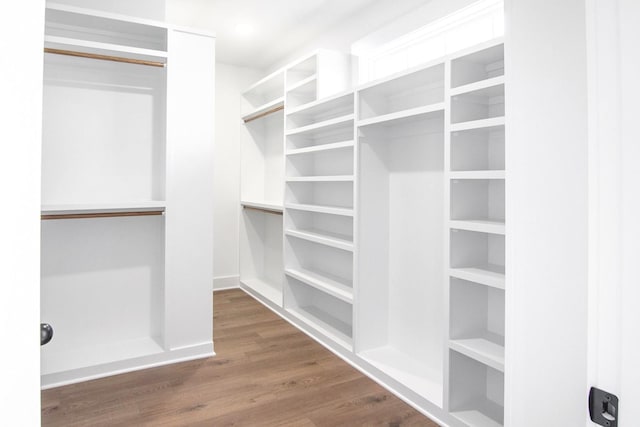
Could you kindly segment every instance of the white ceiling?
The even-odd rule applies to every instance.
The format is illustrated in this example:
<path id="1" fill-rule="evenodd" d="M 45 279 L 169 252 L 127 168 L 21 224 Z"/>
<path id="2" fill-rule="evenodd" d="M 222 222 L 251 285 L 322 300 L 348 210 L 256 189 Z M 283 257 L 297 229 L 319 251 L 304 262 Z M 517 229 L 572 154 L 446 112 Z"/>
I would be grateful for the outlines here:
<path id="1" fill-rule="evenodd" d="M 370 5 L 379 1 L 389 2 L 389 0 L 167 0 L 167 18 L 176 23 L 213 29 L 217 35 L 217 57 L 218 61 L 239 65 L 261 68 L 267 67 L 333 26 L 352 16 Z M 237 33 L 238 25 L 253 26 L 253 34 L 243 36 Z"/>

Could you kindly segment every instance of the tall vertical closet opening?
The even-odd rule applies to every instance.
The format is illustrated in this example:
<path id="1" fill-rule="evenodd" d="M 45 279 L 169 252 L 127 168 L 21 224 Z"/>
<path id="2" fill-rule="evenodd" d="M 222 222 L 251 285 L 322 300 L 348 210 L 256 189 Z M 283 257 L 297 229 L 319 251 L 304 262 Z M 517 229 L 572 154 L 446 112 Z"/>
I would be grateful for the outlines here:
<path id="1" fill-rule="evenodd" d="M 163 62 L 167 48 L 167 29 L 75 13 L 62 9 L 47 9 L 46 49 L 44 60 L 42 166 L 42 201 L 43 219 L 41 231 L 41 316 L 55 327 L 55 339 L 42 349 L 41 370 L 45 384 L 66 379 L 68 373 L 82 369 L 162 353 L 165 349 L 164 335 L 165 255 L 165 219 L 161 213 L 165 208 L 166 150 L 166 96 L 167 72 L 163 66 L 151 66 L 86 57 L 69 56 L 69 49 L 82 54 L 108 54 L 129 60 L 146 59 Z M 120 52 L 108 52 L 95 47 L 117 46 Z M 116 216 L 136 211 L 141 216 Z"/>

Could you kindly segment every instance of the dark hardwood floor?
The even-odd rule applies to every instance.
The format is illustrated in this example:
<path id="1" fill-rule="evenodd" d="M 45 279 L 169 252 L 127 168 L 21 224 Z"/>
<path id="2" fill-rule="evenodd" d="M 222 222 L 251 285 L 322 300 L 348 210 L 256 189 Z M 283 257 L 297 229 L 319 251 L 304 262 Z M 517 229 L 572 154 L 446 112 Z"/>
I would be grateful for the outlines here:
<path id="1" fill-rule="evenodd" d="M 437 425 L 373 382 L 241 291 L 229 290 L 214 293 L 214 339 L 217 357 L 145 370 L 57 388 L 42 392 L 42 425 L 49 426 L 323 426 L 433 426 Z"/>

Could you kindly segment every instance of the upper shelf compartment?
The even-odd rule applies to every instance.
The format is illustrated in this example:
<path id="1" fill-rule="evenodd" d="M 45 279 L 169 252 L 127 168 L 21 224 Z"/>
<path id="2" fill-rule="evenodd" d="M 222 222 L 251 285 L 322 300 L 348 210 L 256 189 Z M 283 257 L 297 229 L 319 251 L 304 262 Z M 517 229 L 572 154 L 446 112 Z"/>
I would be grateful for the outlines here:
<path id="1" fill-rule="evenodd" d="M 292 109 L 302 107 L 346 90 L 350 85 L 350 56 L 346 53 L 321 49 L 301 59 L 286 67 L 286 96 L 287 108 Z"/>
<path id="2" fill-rule="evenodd" d="M 484 127 L 487 119 L 495 119 L 503 117 L 505 113 L 505 91 L 504 82 L 497 85 L 475 90 L 451 97 L 451 123 L 476 122 L 471 124 L 473 128 L 477 128 Z"/>
<path id="3" fill-rule="evenodd" d="M 277 71 L 254 84 L 242 93 L 242 119 L 246 122 L 260 118 L 272 112 L 282 110 L 284 105 L 284 71 Z"/>
<path id="4" fill-rule="evenodd" d="M 340 94 L 321 100 L 310 103 L 304 106 L 287 111 L 287 130 L 293 130 L 302 127 L 311 125 L 325 121 L 353 114 L 354 104 L 354 97 L 353 92 L 349 92 Z"/>
<path id="5" fill-rule="evenodd" d="M 362 121 L 367 119 L 382 118 L 386 116 L 393 116 L 409 110 L 421 110 L 444 102 L 444 63 L 438 64 L 370 84 L 359 90 L 359 104 L 358 119 Z M 441 105 L 435 109 L 442 109 Z"/>
<path id="6" fill-rule="evenodd" d="M 294 64 L 287 69 L 287 91 L 291 91 L 307 82 L 307 81 L 315 79 L 317 77 L 318 59 L 316 53 Z"/>
<path id="7" fill-rule="evenodd" d="M 48 4 L 46 11 L 45 40 L 45 48 L 59 50 L 98 55 L 113 56 L 134 60 L 158 62 L 158 66 L 166 63 L 167 53 L 167 27 L 161 23 L 67 6 L 54 4 Z"/>
<path id="8" fill-rule="evenodd" d="M 499 77 L 504 75 L 504 44 L 501 43 L 487 48 L 452 60 L 451 73 L 451 82 L 452 88 L 456 88 Z"/>

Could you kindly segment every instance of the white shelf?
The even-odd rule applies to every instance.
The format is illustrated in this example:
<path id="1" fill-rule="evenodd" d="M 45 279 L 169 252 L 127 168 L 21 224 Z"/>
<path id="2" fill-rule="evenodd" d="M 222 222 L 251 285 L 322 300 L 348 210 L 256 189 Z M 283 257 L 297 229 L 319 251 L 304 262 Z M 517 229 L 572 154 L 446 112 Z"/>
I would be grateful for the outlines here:
<path id="1" fill-rule="evenodd" d="M 333 143 L 314 146 L 298 149 L 292 149 L 287 151 L 285 155 L 290 156 L 304 154 L 322 152 L 333 150 L 343 149 L 348 148 L 352 148 L 355 146 L 354 141 L 346 141 Z"/>
<path id="2" fill-rule="evenodd" d="M 413 118 L 421 118 L 426 115 L 433 113 L 444 111 L 444 103 L 437 103 L 429 105 L 418 107 L 397 112 L 360 120 L 357 122 L 357 126 L 360 127 L 375 125 L 396 124 L 393 122 L 407 121 Z"/>
<path id="3" fill-rule="evenodd" d="M 453 277 L 500 289 L 505 289 L 505 282 L 504 267 L 494 266 L 486 266 L 484 267 L 476 267 L 454 268 L 449 268 L 449 275 Z"/>
<path id="4" fill-rule="evenodd" d="M 47 355 L 42 359 L 41 368 L 41 374 L 44 375 L 67 371 L 92 366 L 96 366 L 156 354 L 163 353 L 164 349 L 150 336 L 141 338 L 116 342 L 111 342 L 89 346 L 58 349 L 54 349 L 53 345 L 47 348 L 43 348 L 43 353 Z"/>
<path id="5" fill-rule="evenodd" d="M 287 136 L 308 134 L 312 134 L 317 131 L 329 130 L 334 127 L 339 127 L 350 122 L 354 121 L 354 114 L 349 114 L 347 115 L 309 125 L 290 130 L 286 132 Z"/>
<path id="6" fill-rule="evenodd" d="M 265 201 L 264 202 L 250 201 L 243 200 L 240 204 L 244 207 L 251 208 L 262 210 L 272 211 L 278 213 L 283 213 L 283 205 L 275 202 L 271 202 Z"/>
<path id="7" fill-rule="evenodd" d="M 53 49 L 70 50 L 78 52 L 114 56 L 124 56 L 128 58 L 146 60 L 157 61 L 165 63 L 167 58 L 167 52 L 158 50 L 148 49 L 108 43 L 98 42 L 73 38 L 56 36 L 46 35 L 44 39 L 44 47 Z"/>
<path id="8" fill-rule="evenodd" d="M 316 81 L 317 80 L 317 76 L 318 75 L 314 74 L 301 80 L 286 89 L 286 92 L 292 92 L 308 84 Z"/>
<path id="9" fill-rule="evenodd" d="M 504 126 L 506 117 L 502 116 L 498 117 L 476 120 L 451 124 L 450 130 L 453 132 L 466 130 L 477 129 L 481 129 L 499 126 Z"/>
<path id="10" fill-rule="evenodd" d="M 506 175 L 504 170 L 479 170 L 477 171 L 451 171 L 449 175 L 450 179 L 489 180 L 504 180 Z"/>
<path id="11" fill-rule="evenodd" d="M 272 101 L 262 105 L 247 113 L 241 117 L 245 122 L 270 111 L 271 110 L 284 106 L 284 97 L 280 97 Z"/>
<path id="12" fill-rule="evenodd" d="M 282 304 L 282 293 L 280 284 L 272 283 L 268 280 L 264 278 L 244 278 L 240 280 L 242 284 L 273 303 L 279 306 L 283 305 Z"/>
<path id="13" fill-rule="evenodd" d="M 286 182 L 350 182 L 354 181 L 354 175 L 336 175 L 334 176 L 310 176 L 288 177 L 286 178 Z"/>
<path id="14" fill-rule="evenodd" d="M 302 114 L 309 115 L 321 115 L 326 114 L 336 109 L 353 108 L 354 100 L 354 92 L 352 91 L 345 92 L 321 99 L 293 108 L 287 109 L 287 116 Z"/>
<path id="15" fill-rule="evenodd" d="M 451 96 L 455 96 L 471 92 L 496 86 L 501 85 L 505 83 L 504 75 L 495 77 L 483 80 L 454 88 L 451 89 L 450 94 Z"/>
<path id="16" fill-rule="evenodd" d="M 286 204 L 285 207 L 287 209 L 292 209 L 296 210 L 314 212 L 330 214 L 345 216 L 354 217 L 353 209 L 328 206 L 313 205 L 307 204 Z"/>
<path id="17" fill-rule="evenodd" d="M 351 336 L 352 330 L 351 326 L 337 319 L 318 308 L 313 306 L 306 306 L 304 307 L 287 309 L 290 315 L 316 330 L 322 335 L 327 337 L 348 350 L 352 352 L 352 340 Z"/>
<path id="18" fill-rule="evenodd" d="M 494 337 L 489 336 L 483 337 L 461 339 L 451 340 L 449 344 L 450 348 L 475 360 L 502 372 L 504 372 L 504 345 L 500 345 L 495 341 L 501 341 L 500 337 L 496 336 Z"/>
<path id="19" fill-rule="evenodd" d="M 105 213 L 130 212 L 141 212 L 164 211 L 166 207 L 166 201 L 141 201 L 137 202 L 122 202 L 100 203 L 64 204 L 42 204 L 40 213 L 48 215 L 84 214 Z"/>
<path id="20" fill-rule="evenodd" d="M 111 27 L 111 31 L 120 31 L 123 29 L 117 28 L 112 28 L 116 25 L 123 25 L 127 26 L 131 24 L 142 25 L 150 27 L 155 27 L 159 29 L 167 29 L 167 24 L 166 23 L 143 18 L 134 17 L 127 15 L 120 14 L 80 7 L 73 6 L 60 3 L 47 2 L 46 8 L 47 12 L 52 11 L 57 13 L 66 15 L 71 14 L 81 16 L 82 20 L 98 18 L 110 20 Z"/>
<path id="21" fill-rule="evenodd" d="M 351 286 L 343 279 L 324 272 L 320 273 L 300 268 L 285 268 L 285 274 L 326 293 L 347 303 L 352 304 L 353 302 L 353 291 Z"/>
<path id="22" fill-rule="evenodd" d="M 442 405 L 442 383 L 441 374 L 429 369 L 429 366 L 414 358 L 407 355 L 391 346 L 384 346 L 360 352 L 359 356 L 376 368 L 393 378 L 407 387 L 430 401 L 436 405 Z"/>
<path id="23" fill-rule="evenodd" d="M 503 427 L 503 424 L 496 421 L 478 410 L 466 410 L 460 411 L 452 412 L 452 415 L 458 419 L 472 427 Z"/>
<path id="24" fill-rule="evenodd" d="M 477 82 L 504 75 L 504 43 L 503 39 L 495 39 L 481 46 L 477 46 L 458 52 L 451 60 L 451 84 L 453 88 L 456 88 Z"/>
<path id="25" fill-rule="evenodd" d="M 470 231 L 505 235 L 505 223 L 503 222 L 487 220 L 452 220 L 449 222 L 450 228 L 454 229 Z"/>
<path id="26" fill-rule="evenodd" d="M 268 93 L 281 90 L 283 84 L 283 80 L 284 76 L 283 71 L 276 71 L 253 84 L 241 93 L 244 96 L 250 95 L 253 91 L 254 94 L 259 94 Z"/>
<path id="27" fill-rule="evenodd" d="M 422 85 L 426 81 L 438 80 L 439 71 L 436 70 L 439 66 L 442 67 L 442 75 L 444 74 L 443 59 L 434 59 L 412 67 L 406 70 L 400 71 L 390 75 L 373 80 L 358 86 L 357 91 L 362 92 L 372 88 L 376 89 L 387 86 L 391 84 L 394 92 L 398 92 L 418 86 Z"/>
<path id="28" fill-rule="evenodd" d="M 346 236 L 340 234 L 314 230 L 297 230 L 287 229 L 284 234 L 313 242 L 352 252 L 354 246 L 352 241 Z"/>

